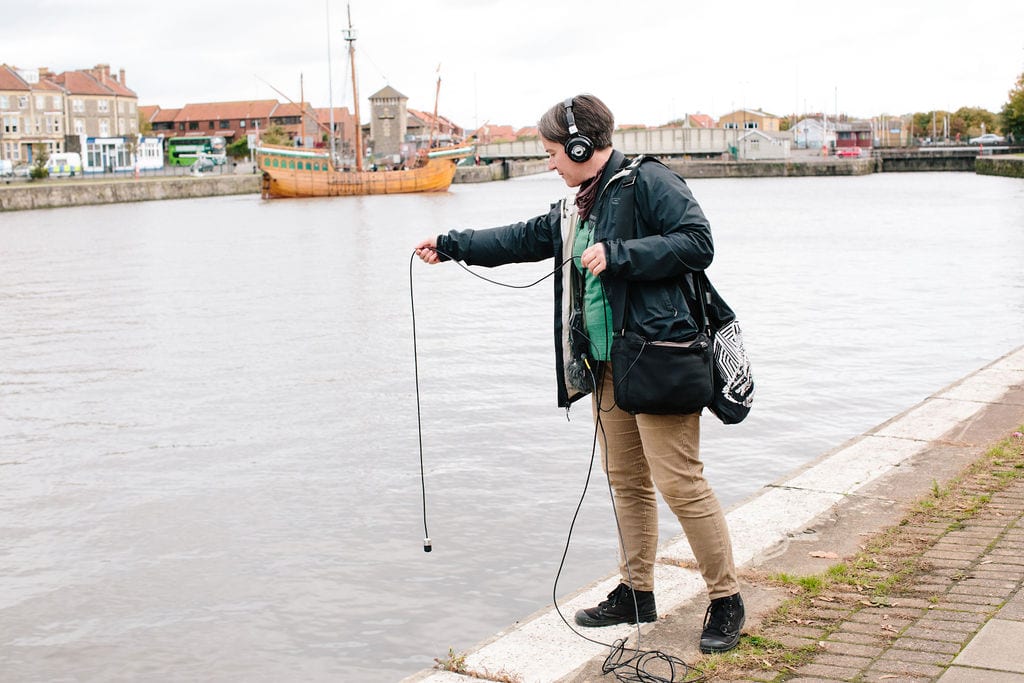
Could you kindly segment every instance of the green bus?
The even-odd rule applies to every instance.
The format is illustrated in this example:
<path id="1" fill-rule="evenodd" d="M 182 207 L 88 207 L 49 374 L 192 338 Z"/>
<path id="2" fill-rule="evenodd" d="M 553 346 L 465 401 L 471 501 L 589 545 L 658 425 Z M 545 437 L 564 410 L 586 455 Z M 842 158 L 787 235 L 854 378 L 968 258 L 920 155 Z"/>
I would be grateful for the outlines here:
<path id="1" fill-rule="evenodd" d="M 167 150 L 168 164 L 172 166 L 192 166 L 200 156 L 205 157 L 215 165 L 222 165 L 226 163 L 226 139 L 221 136 L 187 136 L 185 137 L 173 137 L 167 140 Z"/>

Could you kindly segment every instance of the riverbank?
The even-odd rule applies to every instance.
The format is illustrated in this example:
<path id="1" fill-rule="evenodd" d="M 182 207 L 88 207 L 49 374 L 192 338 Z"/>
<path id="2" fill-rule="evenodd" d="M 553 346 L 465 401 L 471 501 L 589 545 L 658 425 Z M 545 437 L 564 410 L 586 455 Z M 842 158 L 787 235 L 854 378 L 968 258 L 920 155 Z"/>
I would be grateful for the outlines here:
<path id="1" fill-rule="evenodd" d="M 1024 425 L 1024 350 L 1023 346 L 762 491 L 727 514 L 747 608 L 745 636 L 734 654 L 706 657 L 696 648 L 706 603 L 704 587 L 684 536 L 660 548 L 657 570 L 659 621 L 640 627 L 643 650 L 660 649 L 702 669 L 745 680 L 841 680 L 885 678 L 964 681 L 1001 671 L 1024 672 L 1024 659 L 1004 646 L 1024 633 L 1024 561 L 1020 560 L 1024 463 L 990 449 Z M 554 609 L 546 609 L 511 627 L 469 653 L 448 658 L 462 671 L 424 671 L 405 680 L 450 683 L 477 680 L 576 682 L 601 680 L 607 647 L 580 639 L 567 628 Z M 788 601 L 827 579 L 852 574 L 851 566 L 871 577 L 804 601 L 808 608 L 800 613 Z M 598 603 L 619 581 L 613 575 L 569 597 L 559 608 L 569 619 L 578 608 Z M 586 632 L 607 643 L 622 637 L 635 644 L 636 627 L 618 626 Z M 924 581 L 903 587 L 909 557 Z M 939 514 L 943 508 L 959 513 L 953 522 Z M 951 500 L 937 509 L 927 500 Z M 894 589 L 881 594 L 869 582 Z M 865 557 L 865 545 L 870 539 L 887 541 L 871 545 Z"/>
<path id="2" fill-rule="evenodd" d="M 22 182 L 0 186 L 0 211 L 8 211 L 88 205 L 257 193 L 260 187 L 260 177 L 253 174 L 212 174 L 196 176 L 161 176 L 140 178 L 96 179 L 89 179 L 62 181 L 42 181 Z"/>
<path id="3" fill-rule="evenodd" d="M 983 175 L 1002 176 L 1007 177 L 1024 178 L 1024 156 L 1017 155 L 1015 156 L 1006 156 L 996 157 L 992 156 L 980 157 L 976 160 L 975 167 L 976 173 Z"/>
<path id="4" fill-rule="evenodd" d="M 260 175 L 249 173 L 194 176 L 158 176 L 137 178 L 94 179 L 22 182 L 0 184 L 0 212 L 73 206 L 258 193 L 260 189 Z M 851 159 L 805 155 L 784 160 L 730 161 L 667 159 L 665 164 L 685 178 L 805 177 L 814 176 L 856 176 L 891 170 L 917 170 L 872 157 Z M 497 181 L 545 172 L 547 162 L 543 160 L 518 160 L 475 166 L 459 166 L 453 183 L 468 184 Z M 977 174 L 1024 178 L 1024 156 L 981 156 L 965 160 L 969 166 L 933 169 L 969 171 L 972 167 Z"/>

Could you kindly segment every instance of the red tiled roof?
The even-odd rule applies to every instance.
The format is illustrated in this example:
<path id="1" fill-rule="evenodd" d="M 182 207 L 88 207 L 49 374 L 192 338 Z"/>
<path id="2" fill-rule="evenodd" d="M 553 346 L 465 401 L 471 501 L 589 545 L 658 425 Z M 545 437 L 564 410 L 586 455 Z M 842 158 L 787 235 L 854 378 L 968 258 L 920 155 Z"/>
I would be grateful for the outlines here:
<path id="1" fill-rule="evenodd" d="M 519 129 L 516 133 L 516 138 L 532 137 L 534 138 L 539 137 L 539 129 L 535 126 L 530 127 L 524 127 Z"/>
<path id="2" fill-rule="evenodd" d="M 157 110 L 152 118 L 150 119 L 151 123 L 162 123 L 175 122 L 181 110 L 177 108 L 171 109 L 164 109 L 156 107 Z"/>
<path id="3" fill-rule="evenodd" d="M 274 117 L 299 116 L 313 111 L 313 108 L 308 103 L 304 103 L 301 107 L 299 103 L 288 102 L 279 104 L 270 115 Z"/>
<path id="4" fill-rule="evenodd" d="M 278 104 L 277 100 L 250 100 L 245 101 L 198 103 L 189 103 L 179 110 L 176 120 L 183 121 L 243 119 L 266 119 L 273 113 Z"/>
<path id="5" fill-rule="evenodd" d="M 695 127 L 702 128 L 714 128 L 714 120 L 710 115 L 704 114 L 690 114 L 689 116 L 691 124 Z"/>
<path id="6" fill-rule="evenodd" d="M 0 91 L 30 91 L 29 86 L 17 73 L 13 68 L 3 63 L 0 67 Z"/>
<path id="7" fill-rule="evenodd" d="M 334 119 L 335 123 L 341 122 L 352 121 L 354 116 L 347 107 L 334 107 Z M 331 108 L 314 108 L 319 122 L 326 124 L 330 123 L 330 116 Z"/>
<path id="8" fill-rule="evenodd" d="M 140 105 L 138 108 L 138 112 L 141 119 L 152 122 L 157 115 L 161 110 L 159 106 L 155 105 Z"/>
<path id="9" fill-rule="evenodd" d="M 54 76 L 53 81 L 64 88 L 67 93 L 71 95 L 112 95 L 115 93 L 99 81 L 90 73 L 83 71 L 66 71 Z"/>

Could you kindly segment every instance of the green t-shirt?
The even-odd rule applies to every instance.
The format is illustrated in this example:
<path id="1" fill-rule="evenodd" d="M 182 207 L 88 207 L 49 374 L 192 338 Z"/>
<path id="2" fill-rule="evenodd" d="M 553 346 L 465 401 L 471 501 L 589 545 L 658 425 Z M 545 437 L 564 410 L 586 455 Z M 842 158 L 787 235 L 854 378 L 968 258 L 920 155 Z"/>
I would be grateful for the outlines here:
<path id="1" fill-rule="evenodd" d="M 590 354 L 593 359 L 601 361 L 609 361 L 612 335 L 612 312 L 600 279 L 582 266 L 580 258 L 584 250 L 593 244 L 593 224 L 588 220 L 577 223 L 573 244 L 573 262 L 578 271 L 582 274 L 584 283 L 583 314 L 585 328 L 590 344 Z"/>

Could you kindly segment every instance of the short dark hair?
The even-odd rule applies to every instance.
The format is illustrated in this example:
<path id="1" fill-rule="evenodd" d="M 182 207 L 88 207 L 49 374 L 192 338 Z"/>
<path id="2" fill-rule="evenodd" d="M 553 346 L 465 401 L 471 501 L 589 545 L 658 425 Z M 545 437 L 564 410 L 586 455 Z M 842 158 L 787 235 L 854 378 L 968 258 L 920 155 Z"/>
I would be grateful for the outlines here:
<path id="1" fill-rule="evenodd" d="M 586 136 L 593 142 L 596 149 L 604 149 L 611 146 L 614 127 L 614 116 L 608 107 L 597 97 L 587 94 L 581 94 L 572 98 L 572 113 L 579 133 Z M 563 144 L 570 138 L 564 101 L 553 106 L 543 115 L 538 123 L 538 129 L 541 136 L 554 142 Z"/>

